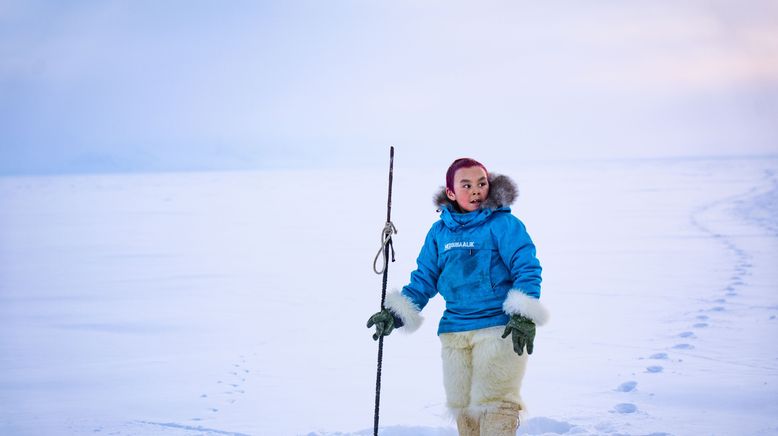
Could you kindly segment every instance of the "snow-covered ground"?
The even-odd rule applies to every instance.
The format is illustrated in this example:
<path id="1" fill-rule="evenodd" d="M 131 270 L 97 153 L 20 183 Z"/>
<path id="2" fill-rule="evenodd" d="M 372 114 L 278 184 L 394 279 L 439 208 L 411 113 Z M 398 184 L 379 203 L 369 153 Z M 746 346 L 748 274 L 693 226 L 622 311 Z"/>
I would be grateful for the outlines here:
<path id="1" fill-rule="evenodd" d="M 363 323 L 378 307 L 381 279 L 370 270 L 385 219 L 386 171 L 342 170 L 0 178 L 0 435 L 372 435 L 376 345 Z M 486 161 L 491 170 L 512 175 L 522 192 L 513 212 L 527 224 L 544 268 L 543 299 L 552 312 L 552 322 L 539 331 L 523 391 L 529 410 L 519 434 L 742 435 L 778 434 L 778 191 L 778 158 L 555 163 L 504 166 Z M 436 326 L 443 304 L 438 297 L 425 310 L 426 324 L 413 335 L 394 334 L 385 341 L 381 417 L 382 435 L 455 435 L 453 424 L 445 414 Z M 390 264 L 390 288 L 405 285 L 426 231 L 437 217 L 431 199 L 444 171 L 411 170 L 397 162 L 393 208 L 397 262 Z"/>

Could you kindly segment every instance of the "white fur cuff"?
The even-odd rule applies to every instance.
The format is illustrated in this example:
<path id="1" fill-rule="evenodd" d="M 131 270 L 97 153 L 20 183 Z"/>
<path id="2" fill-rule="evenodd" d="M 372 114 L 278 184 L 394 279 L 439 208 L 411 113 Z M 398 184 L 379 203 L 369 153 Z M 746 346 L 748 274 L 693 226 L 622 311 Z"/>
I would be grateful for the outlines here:
<path id="1" fill-rule="evenodd" d="M 507 314 L 512 315 L 516 314 L 524 316 L 535 322 L 536 325 L 541 326 L 547 323 L 549 316 L 547 309 L 540 303 L 538 299 L 530 296 L 519 290 L 515 289 L 510 291 L 503 305 L 503 309 Z"/>
<path id="2" fill-rule="evenodd" d="M 386 309 L 390 310 L 395 315 L 401 319 L 404 325 L 405 332 L 410 333 L 414 332 L 421 326 L 423 319 L 417 306 L 400 292 L 396 290 L 394 290 L 387 294 L 384 305 Z"/>

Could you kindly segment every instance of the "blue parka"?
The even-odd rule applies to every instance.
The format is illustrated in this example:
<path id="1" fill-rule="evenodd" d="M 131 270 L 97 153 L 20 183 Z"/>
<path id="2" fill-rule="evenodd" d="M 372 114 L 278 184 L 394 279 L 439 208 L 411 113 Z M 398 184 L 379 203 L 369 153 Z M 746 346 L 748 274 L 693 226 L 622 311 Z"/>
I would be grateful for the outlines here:
<path id="1" fill-rule="evenodd" d="M 440 220 L 434 223 L 429 231 L 417 260 L 417 269 L 411 273 L 410 283 L 402 288 L 402 295 L 421 311 L 438 292 L 445 299 L 446 308 L 439 324 L 438 333 L 467 331 L 506 324 L 510 318 L 502 308 L 509 290 L 518 290 L 535 299 L 540 297 L 541 267 L 537 258 L 535 247 L 522 222 L 512 214 L 509 206 L 517 195 L 515 185 L 505 176 L 494 175 L 490 180 L 490 195 L 479 210 L 468 213 L 458 213 L 455 205 L 442 194 L 436 197 L 440 211 Z"/>

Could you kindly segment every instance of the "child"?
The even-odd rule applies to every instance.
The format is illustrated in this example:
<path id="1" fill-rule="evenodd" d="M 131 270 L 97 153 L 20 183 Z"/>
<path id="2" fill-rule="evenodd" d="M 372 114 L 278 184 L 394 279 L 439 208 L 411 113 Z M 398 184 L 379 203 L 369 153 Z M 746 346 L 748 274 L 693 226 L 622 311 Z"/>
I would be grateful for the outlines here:
<path id="1" fill-rule="evenodd" d="M 376 326 L 375 338 L 388 335 L 396 327 L 404 327 L 409 332 L 416 331 L 422 320 L 420 312 L 434 295 L 440 293 L 446 301 L 446 309 L 439 324 L 438 332 L 442 345 L 443 375 L 448 408 L 456 418 L 459 434 L 470 436 L 486 435 L 491 436 L 514 435 L 519 425 L 519 413 L 523 408 L 519 392 L 528 356 L 533 352 L 535 325 L 543 325 L 549 316 L 540 302 L 541 267 L 535 255 L 535 248 L 521 221 L 511 214 L 509 206 L 518 195 L 515 184 L 508 177 L 489 173 L 482 164 L 472 159 L 456 159 L 447 170 L 445 188 L 434 198 L 442 217 L 428 232 L 408 285 L 387 295 L 384 310 L 373 315 L 368 322 L 368 327 Z"/>

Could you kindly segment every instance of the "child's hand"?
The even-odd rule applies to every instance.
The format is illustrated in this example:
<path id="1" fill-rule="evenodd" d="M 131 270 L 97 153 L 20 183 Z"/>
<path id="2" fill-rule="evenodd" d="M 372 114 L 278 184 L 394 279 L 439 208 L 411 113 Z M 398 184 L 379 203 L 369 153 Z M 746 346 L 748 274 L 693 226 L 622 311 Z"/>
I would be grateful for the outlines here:
<path id="1" fill-rule="evenodd" d="M 534 339 L 536 331 L 535 323 L 526 317 L 519 315 L 512 315 L 506 326 L 504 333 L 502 334 L 502 338 L 506 338 L 508 335 L 512 335 L 513 347 L 515 352 L 520 356 L 521 356 L 526 345 L 527 354 L 532 354 L 534 346 Z"/>
<path id="2" fill-rule="evenodd" d="M 380 336 L 388 336 L 392 332 L 395 327 L 395 322 L 394 317 L 388 310 L 384 309 L 370 317 L 367 323 L 367 329 L 375 325 L 376 331 L 372 338 L 377 341 Z"/>

